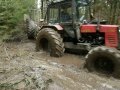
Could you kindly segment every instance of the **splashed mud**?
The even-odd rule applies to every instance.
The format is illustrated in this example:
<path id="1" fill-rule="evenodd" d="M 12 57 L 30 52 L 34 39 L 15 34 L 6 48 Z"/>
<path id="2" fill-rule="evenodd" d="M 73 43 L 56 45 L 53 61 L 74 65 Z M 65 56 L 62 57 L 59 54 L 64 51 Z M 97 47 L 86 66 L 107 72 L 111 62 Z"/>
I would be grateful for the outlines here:
<path id="1" fill-rule="evenodd" d="M 35 52 L 35 45 L 34 41 L 30 41 L 26 40 L 22 42 L 12 43 L 1 43 L 0 46 L 0 90 L 120 90 L 120 80 L 115 79 L 111 77 L 112 78 L 108 78 L 103 76 L 99 76 L 92 73 L 90 73 L 86 70 L 83 67 L 85 60 L 84 61 L 84 56 L 77 55 L 65 53 L 65 54 L 63 57 L 59 58 L 54 58 L 49 56 L 49 55 L 42 51 L 38 52 Z"/>

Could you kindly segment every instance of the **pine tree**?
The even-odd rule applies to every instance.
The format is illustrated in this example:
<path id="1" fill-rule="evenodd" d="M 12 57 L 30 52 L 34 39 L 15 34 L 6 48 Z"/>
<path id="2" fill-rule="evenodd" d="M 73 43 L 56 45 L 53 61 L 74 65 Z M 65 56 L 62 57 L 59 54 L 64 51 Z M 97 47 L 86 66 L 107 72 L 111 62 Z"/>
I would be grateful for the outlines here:
<path id="1" fill-rule="evenodd" d="M 31 7 L 34 2 L 34 0 L 0 0 L 0 36 L 3 36 L 9 34 L 7 35 L 12 34 L 10 33 L 16 30 L 17 32 L 16 27 L 18 25 L 20 24 L 23 19 L 24 13 L 27 13 L 28 12 L 28 8 Z"/>

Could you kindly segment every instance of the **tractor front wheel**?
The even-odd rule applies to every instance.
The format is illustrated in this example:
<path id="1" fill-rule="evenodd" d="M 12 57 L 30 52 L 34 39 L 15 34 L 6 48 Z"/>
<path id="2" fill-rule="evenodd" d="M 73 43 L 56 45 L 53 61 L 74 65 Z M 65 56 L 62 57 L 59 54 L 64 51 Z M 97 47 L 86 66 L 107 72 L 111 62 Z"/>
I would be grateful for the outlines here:
<path id="1" fill-rule="evenodd" d="M 63 40 L 59 34 L 58 33 L 58 32 L 53 29 L 49 28 L 42 28 L 44 29 L 40 30 L 37 36 L 36 41 L 36 51 L 39 51 L 41 49 L 45 51 L 50 53 L 50 56 L 56 57 L 60 57 L 63 56 L 64 52 L 65 48 L 64 50 L 64 45 Z"/>
<path id="2" fill-rule="evenodd" d="M 96 72 L 100 74 L 103 74 L 108 76 L 112 76 L 117 78 L 119 77 L 120 79 L 120 54 L 118 50 L 112 48 L 106 47 L 97 47 L 95 48 L 90 51 L 89 52 L 87 56 L 86 57 L 86 66 L 89 71 Z"/>

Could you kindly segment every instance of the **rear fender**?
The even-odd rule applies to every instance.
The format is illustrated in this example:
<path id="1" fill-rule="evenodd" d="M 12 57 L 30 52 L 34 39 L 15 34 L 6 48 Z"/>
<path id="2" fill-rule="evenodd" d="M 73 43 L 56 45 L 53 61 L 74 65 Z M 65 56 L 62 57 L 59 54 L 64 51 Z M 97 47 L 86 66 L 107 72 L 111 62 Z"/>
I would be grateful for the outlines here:
<path id="1" fill-rule="evenodd" d="M 63 28 L 59 25 L 50 25 L 48 26 L 42 26 L 40 30 L 44 28 L 51 28 L 57 31 L 63 31 Z"/>

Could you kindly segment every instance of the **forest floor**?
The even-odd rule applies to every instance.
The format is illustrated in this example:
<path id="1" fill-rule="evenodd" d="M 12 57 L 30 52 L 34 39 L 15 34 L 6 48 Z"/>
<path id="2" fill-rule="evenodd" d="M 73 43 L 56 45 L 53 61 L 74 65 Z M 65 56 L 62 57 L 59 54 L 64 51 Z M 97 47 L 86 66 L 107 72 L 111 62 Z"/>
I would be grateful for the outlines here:
<path id="1" fill-rule="evenodd" d="M 89 73 L 86 69 L 83 68 L 85 61 L 84 56 L 65 53 L 65 54 L 63 57 L 59 58 L 54 58 L 49 56 L 49 55 L 42 51 L 38 52 L 35 51 L 35 42 L 30 40 L 27 40 L 27 39 L 20 42 L 3 43 L 0 43 L 0 90 L 120 90 L 120 80 L 112 78 L 113 77 L 108 78 L 104 76 L 100 76 L 93 73 Z"/>

